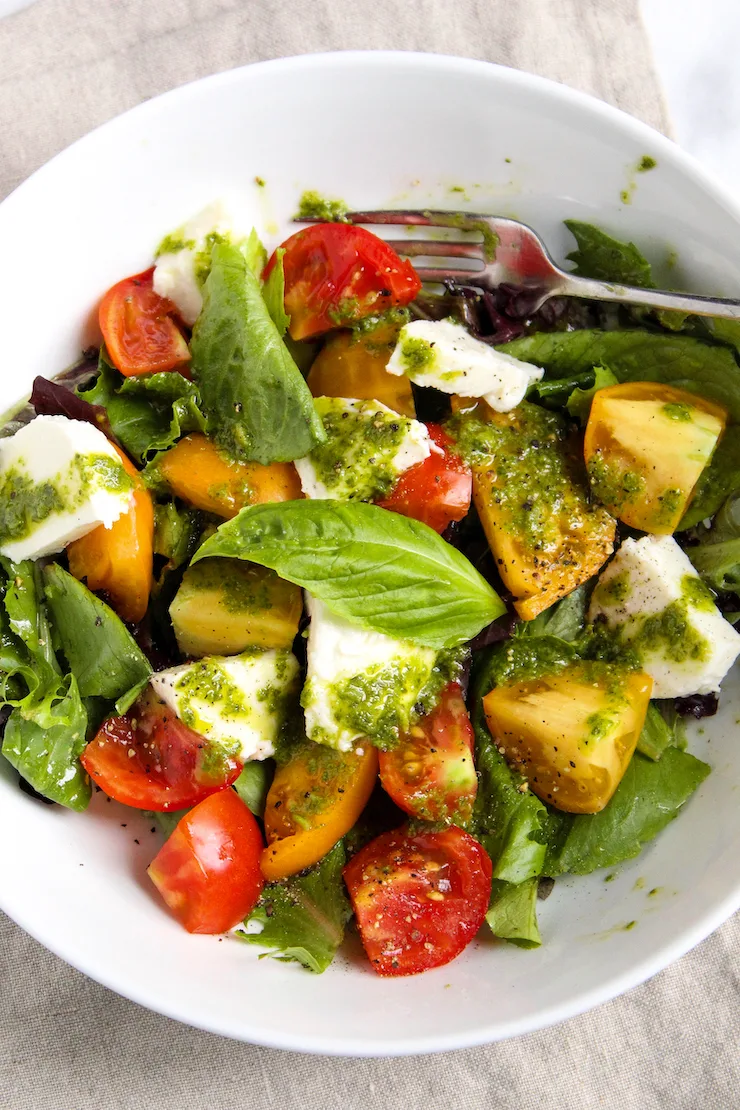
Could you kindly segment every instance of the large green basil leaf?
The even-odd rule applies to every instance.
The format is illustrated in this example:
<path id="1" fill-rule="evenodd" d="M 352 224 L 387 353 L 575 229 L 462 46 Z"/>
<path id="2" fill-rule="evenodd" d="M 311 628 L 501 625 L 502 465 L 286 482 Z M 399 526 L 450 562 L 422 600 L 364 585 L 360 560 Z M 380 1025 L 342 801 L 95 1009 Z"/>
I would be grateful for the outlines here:
<path id="1" fill-rule="evenodd" d="M 601 281 L 614 282 L 641 287 L 653 287 L 651 265 L 632 242 L 622 242 L 613 238 L 596 226 L 575 220 L 565 220 L 565 225 L 576 239 L 577 249 L 565 256 L 575 264 L 575 272 Z"/>
<path id="2" fill-rule="evenodd" d="M 208 557 L 237 557 L 275 569 L 282 578 L 301 586 L 323 601 L 331 611 L 353 623 L 434 648 L 453 647 L 468 641 L 506 609 L 503 602 L 467 559 L 424 524 L 373 505 L 319 500 L 303 500 L 247 507 L 225 524 L 197 550 L 192 562 Z"/>
<path id="3" fill-rule="evenodd" d="M 237 247 L 218 242 L 212 249 L 211 270 L 203 289 L 203 308 L 194 328 L 191 345 L 193 375 L 200 389 L 210 434 L 235 459 L 254 459 L 262 463 L 293 460 L 307 455 L 324 437 L 323 427 L 315 410 L 310 391 L 286 347 L 265 303 L 260 286 Z"/>
<path id="4" fill-rule="evenodd" d="M 740 369 L 731 350 L 727 347 L 715 345 L 684 335 L 648 332 L 644 330 L 604 331 L 593 328 L 570 332 L 538 333 L 515 340 L 497 349 L 524 361 L 544 366 L 547 376 L 555 378 L 564 377 L 598 366 L 608 366 L 619 382 L 648 380 L 662 382 L 715 400 L 727 407 L 734 421 L 740 421 Z"/>
<path id="5" fill-rule="evenodd" d="M 101 697 L 114 700 L 130 689 L 144 683 L 151 673 L 151 665 L 119 617 L 84 585 L 57 564 L 51 562 L 44 570 L 46 599 L 52 614 L 55 630 L 82 697 Z"/>

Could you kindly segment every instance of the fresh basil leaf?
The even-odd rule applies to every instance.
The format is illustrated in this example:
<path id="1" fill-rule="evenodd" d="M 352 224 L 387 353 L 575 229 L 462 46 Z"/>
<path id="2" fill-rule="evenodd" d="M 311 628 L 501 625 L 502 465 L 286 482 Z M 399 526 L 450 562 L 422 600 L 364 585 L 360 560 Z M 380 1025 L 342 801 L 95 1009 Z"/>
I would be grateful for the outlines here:
<path id="1" fill-rule="evenodd" d="M 132 456 L 142 461 L 171 446 L 186 432 L 205 430 L 205 417 L 201 411 L 199 390 L 195 384 L 176 372 L 164 372 L 124 378 L 109 362 L 105 350 L 101 348 L 97 380 L 88 388 L 78 391 L 79 396 L 92 403 L 104 406 L 112 430 L 118 440 Z"/>
<path id="2" fill-rule="evenodd" d="M 177 505 L 173 500 L 155 506 L 155 521 L 153 547 L 154 553 L 161 556 L 167 560 L 166 569 L 175 569 L 189 560 L 197 546 L 202 530 L 201 518 L 197 510 Z"/>
<path id="3" fill-rule="evenodd" d="M 149 678 L 142 678 L 136 684 L 125 691 L 116 699 L 114 706 L 115 712 L 118 716 L 125 714 L 128 710 L 133 705 L 149 684 Z"/>
<path id="4" fill-rule="evenodd" d="M 740 422 L 740 370 L 732 353 L 728 348 L 712 344 L 684 335 L 654 333 L 643 330 L 603 331 L 592 328 L 578 331 L 546 333 L 540 332 L 506 343 L 498 349 L 515 357 L 544 367 L 549 378 L 565 377 L 599 366 L 608 366 L 619 382 L 648 380 L 662 382 L 712 399 L 727 407 L 733 419 Z"/>
<path id="5" fill-rule="evenodd" d="M 274 764 L 270 759 L 261 761 L 250 761 L 245 764 L 242 771 L 233 785 L 239 796 L 255 816 L 262 818 L 264 814 L 267 795 L 274 775 Z"/>
<path id="6" fill-rule="evenodd" d="M 317 500 L 300 500 L 246 507 L 233 519 L 224 523 L 197 551 L 192 562 L 212 556 L 243 558 L 272 568 L 283 578 L 307 589 L 311 594 L 322 600 L 333 613 L 355 624 L 434 648 L 453 647 L 469 640 L 505 610 L 503 602 L 468 560 L 426 525 L 371 504 Z"/>
<path id="7" fill-rule="evenodd" d="M 284 303 L 285 282 L 284 269 L 284 262 L 285 248 L 279 247 L 276 252 L 276 262 L 263 287 L 262 293 L 264 301 L 270 316 L 280 336 L 284 336 L 290 324 L 290 316 L 285 312 Z"/>
<path id="8" fill-rule="evenodd" d="M 315 973 L 320 974 L 328 967 L 344 937 L 345 928 L 351 916 L 351 909 L 345 893 L 342 874 L 346 856 L 341 840 L 315 867 L 284 882 L 267 884 L 258 904 L 246 920 L 245 924 L 260 923 L 263 927 L 259 933 L 237 931 L 236 935 L 240 940 L 267 948 L 277 958 L 297 961 Z"/>
<path id="9" fill-rule="evenodd" d="M 565 225 L 576 239 L 577 249 L 565 256 L 576 265 L 573 272 L 599 280 L 643 287 L 653 287 L 652 271 L 649 263 L 633 243 L 616 240 L 598 227 L 576 220 L 565 220 Z"/>
<path id="10" fill-rule="evenodd" d="M 613 866 L 638 855 L 645 843 L 652 839 L 677 816 L 682 806 L 710 772 L 710 767 L 693 756 L 674 747 L 668 747 L 657 762 L 638 753 L 634 755 L 612 799 L 599 814 L 571 816 L 558 814 L 562 826 L 561 843 L 548 853 L 544 871 L 550 876 L 565 873 L 585 874 L 602 867 Z"/>
<path id="11" fill-rule="evenodd" d="M 705 519 L 714 516 L 730 496 L 740 490 L 740 427 L 731 426 L 726 429 L 725 433 L 714 452 L 709 464 L 703 471 L 698 480 L 691 502 L 679 525 L 679 531 L 693 527 Z M 740 369 L 735 372 L 740 374 Z"/>
<path id="12" fill-rule="evenodd" d="M 293 460 L 307 455 L 324 437 L 323 427 L 315 410 L 310 391 L 285 346 L 265 304 L 259 284 L 238 249 L 224 242 L 213 246 L 211 270 L 203 289 L 203 308 L 194 328 L 191 345 L 193 375 L 200 388 L 209 432 L 230 455 L 238 459 L 254 459 L 262 463 Z"/>
<path id="13" fill-rule="evenodd" d="M 86 745 L 87 716 L 73 675 L 59 681 L 59 685 L 41 701 L 13 709 L 5 727 L 1 752 L 34 789 L 48 798 L 79 812 L 87 807 L 91 792 L 90 782 L 79 761 L 79 757 Z"/>
<path id="14" fill-rule="evenodd" d="M 566 403 L 566 408 L 569 414 L 576 419 L 583 425 L 587 423 L 593 399 L 597 391 L 606 387 L 617 384 L 617 379 L 610 369 L 598 365 L 594 370 L 594 380 L 591 388 L 575 388 L 570 394 Z"/>
<path id="15" fill-rule="evenodd" d="M 101 697 L 115 700 L 132 688 L 147 681 L 151 671 L 150 664 L 119 617 L 81 582 L 54 562 L 44 568 L 45 593 L 65 657 L 75 678 L 82 697 Z"/>
<path id="16" fill-rule="evenodd" d="M 655 761 L 659 760 L 668 747 L 674 746 L 679 748 L 684 745 L 679 723 L 682 720 L 675 715 L 673 721 L 669 721 L 667 715 L 662 712 L 658 702 L 650 702 L 644 725 L 637 743 L 637 751 Z"/>
<path id="17" fill-rule="evenodd" d="M 534 400 L 548 408 L 565 408 L 570 397 L 575 392 L 581 392 L 590 391 L 595 381 L 595 370 L 588 370 L 568 377 L 551 379 L 543 379 L 533 382 L 528 388 L 526 396 L 528 400 Z"/>
<path id="18" fill-rule="evenodd" d="M 536 948 L 542 943 L 538 926 L 536 908 L 539 879 L 535 877 L 518 884 L 494 880 L 490 906 L 486 916 L 486 920 L 494 935 L 523 948 Z"/>
<path id="19" fill-rule="evenodd" d="M 588 588 L 582 584 L 559 602 L 545 610 L 532 620 L 524 622 L 517 626 L 515 635 L 526 638 L 551 637 L 572 643 L 578 640 L 584 632 L 586 621 L 586 613 L 588 602 Z"/>

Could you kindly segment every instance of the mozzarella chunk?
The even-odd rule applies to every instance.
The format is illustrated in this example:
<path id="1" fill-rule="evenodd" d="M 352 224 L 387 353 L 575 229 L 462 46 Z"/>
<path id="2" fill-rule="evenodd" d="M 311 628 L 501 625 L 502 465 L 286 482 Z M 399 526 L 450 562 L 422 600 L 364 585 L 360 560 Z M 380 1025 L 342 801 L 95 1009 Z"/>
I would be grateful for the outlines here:
<path id="1" fill-rule="evenodd" d="M 16 562 L 62 551 L 66 545 L 102 524 L 108 529 L 130 507 L 133 488 L 133 481 L 126 473 L 116 450 L 101 431 L 90 424 L 60 416 L 37 416 L 10 438 L 0 439 L 0 554 Z"/>
<path id="2" fill-rule="evenodd" d="M 255 650 L 231 657 L 209 656 L 196 662 L 171 668 L 151 675 L 150 683 L 155 693 L 188 726 L 208 739 L 222 745 L 244 762 L 251 760 L 263 760 L 274 754 L 276 740 L 285 721 L 299 668 L 296 658 L 287 650 Z"/>
<path id="3" fill-rule="evenodd" d="M 449 394 L 455 394 L 468 398 L 483 398 L 492 409 L 499 412 L 506 412 L 516 407 L 523 399 L 530 384 L 542 378 L 544 370 L 499 351 L 471 335 L 462 325 L 448 319 L 439 321 L 415 320 L 403 327 L 387 367 L 389 372 L 398 376 L 406 375 L 418 385 L 432 387 Z"/>
<path id="4" fill-rule="evenodd" d="M 437 657 L 434 650 L 358 627 L 331 613 L 321 601 L 306 594 L 306 603 L 311 620 L 307 648 L 307 678 L 301 701 L 305 714 L 307 736 L 312 740 L 345 751 L 350 749 L 365 735 L 381 744 L 397 739 L 398 731 L 408 728 L 413 707 L 432 676 Z"/>
<path id="5" fill-rule="evenodd" d="M 439 450 L 431 439 L 424 424 L 399 414 L 378 401 L 319 396 L 314 401 L 328 438 L 307 456 L 295 461 L 304 494 L 309 498 L 344 500 L 375 500 L 387 495 L 401 474 Z"/>
<path id="6" fill-rule="evenodd" d="M 211 242 L 218 239 L 238 241 L 249 235 L 249 228 L 243 219 L 235 215 L 223 200 L 219 200 L 206 207 L 180 228 L 165 238 L 158 249 L 153 279 L 154 292 L 173 301 L 184 322 L 190 326 L 194 324 L 202 308 L 202 285 L 208 270 L 208 254 Z"/>
<path id="7" fill-rule="evenodd" d="M 721 615 L 710 592 L 696 573 L 688 557 L 672 536 L 645 535 L 638 540 L 627 539 L 602 574 L 592 596 L 589 619 L 601 618 L 638 652 L 644 671 L 654 679 L 653 698 L 668 698 L 715 692 L 740 652 L 740 635 Z"/>

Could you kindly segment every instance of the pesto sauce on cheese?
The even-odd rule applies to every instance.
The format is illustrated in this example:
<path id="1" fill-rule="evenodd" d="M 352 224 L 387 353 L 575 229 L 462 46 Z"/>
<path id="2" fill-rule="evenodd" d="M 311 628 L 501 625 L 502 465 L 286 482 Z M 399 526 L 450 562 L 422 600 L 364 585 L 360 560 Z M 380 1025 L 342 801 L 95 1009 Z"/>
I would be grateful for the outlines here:
<path id="1" fill-rule="evenodd" d="M 96 490 L 122 494 L 133 490 L 133 481 L 119 461 L 107 455 L 78 454 L 74 455 L 68 466 L 51 479 L 35 481 L 26 468 L 24 460 L 17 460 L 15 464 L 0 473 L 0 544 L 21 539 L 31 534 L 35 527 L 56 513 L 75 512 Z"/>
<path id="2" fill-rule="evenodd" d="M 330 497 L 340 500 L 360 501 L 378 499 L 388 494 L 398 478 L 398 471 L 394 464 L 397 453 L 412 426 L 410 419 L 380 407 L 374 401 L 359 401 L 352 404 L 343 398 L 319 397 L 315 403 L 326 433 L 326 442 L 314 448 L 308 457 L 314 468 L 316 479 L 324 485 Z"/>

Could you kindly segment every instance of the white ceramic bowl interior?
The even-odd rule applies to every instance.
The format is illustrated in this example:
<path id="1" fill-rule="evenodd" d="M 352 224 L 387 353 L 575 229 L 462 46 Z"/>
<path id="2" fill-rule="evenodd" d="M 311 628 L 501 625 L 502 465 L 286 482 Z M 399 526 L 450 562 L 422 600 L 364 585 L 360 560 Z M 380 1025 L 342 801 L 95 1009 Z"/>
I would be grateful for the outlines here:
<path id="1" fill-rule="evenodd" d="M 433 56 L 369 53 L 304 57 L 260 64 L 200 81 L 142 105 L 84 138 L 37 173 L 0 206 L 0 306 L 0 412 L 26 393 L 35 374 L 52 375 L 73 361 L 95 332 L 90 323 L 99 296 L 114 281 L 146 266 L 160 237 L 213 198 L 230 194 L 243 197 L 270 246 L 279 239 L 304 187 L 343 198 L 354 207 L 459 207 L 520 217 L 541 231 L 558 259 L 571 247 L 561 221 L 569 216 L 594 221 L 643 245 L 659 269 L 678 251 L 672 279 L 703 292 L 734 294 L 740 289 L 740 212 L 685 154 L 649 128 L 592 99 L 532 76 L 475 62 Z M 618 869 L 615 880 L 605 884 L 604 873 L 560 880 L 540 911 L 544 945 L 528 952 L 482 937 L 454 964 L 413 979 L 381 980 L 361 958 L 356 941 L 321 978 L 274 959 L 258 960 L 258 949 L 227 940 L 189 936 L 167 915 L 144 872 L 159 843 L 149 824 L 98 795 L 85 815 L 44 807 L 20 793 L 7 766 L 0 782 L 0 905 L 24 928 L 70 963 L 131 999 L 183 1021 L 247 1041 L 301 1050 L 343 1054 L 398 1054 L 460 1047 L 529 1031 L 586 1009 L 643 980 L 703 938 L 740 904 L 740 830 L 737 680 L 727 680 L 720 714 L 693 731 L 692 750 L 715 768 L 681 816 L 638 859 Z M 655 170 L 638 175 L 636 165 L 644 153 L 658 160 Z"/>

